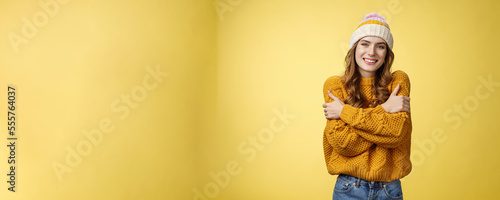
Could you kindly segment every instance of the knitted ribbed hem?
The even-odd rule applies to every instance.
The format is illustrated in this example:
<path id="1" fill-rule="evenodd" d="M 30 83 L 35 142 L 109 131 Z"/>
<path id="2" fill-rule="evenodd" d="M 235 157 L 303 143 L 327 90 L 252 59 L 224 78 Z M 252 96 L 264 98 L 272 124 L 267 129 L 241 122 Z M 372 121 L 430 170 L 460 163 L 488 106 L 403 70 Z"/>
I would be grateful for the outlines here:
<path id="1" fill-rule="evenodd" d="M 412 168 L 411 161 L 410 163 L 408 159 L 407 165 L 406 163 L 401 170 L 390 171 L 388 170 L 372 171 L 368 171 L 364 168 L 357 166 L 352 166 L 348 169 L 331 169 L 330 174 L 333 175 L 345 174 L 353 176 L 369 181 L 374 181 L 389 182 L 403 178 L 409 174 L 411 172 Z"/>
<path id="2" fill-rule="evenodd" d="M 360 164 L 366 162 L 371 162 L 362 157 L 369 156 L 370 153 L 366 152 L 358 156 L 354 157 L 347 158 L 340 155 L 334 153 L 327 163 L 327 167 L 329 174 L 334 175 L 345 174 L 353 176 L 369 181 L 376 181 L 389 182 L 395 180 L 400 179 L 408 175 L 412 170 L 412 164 L 410 160 L 410 154 L 408 150 L 408 154 L 405 154 L 401 159 L 393 160 L 386 160 L 387 163 L 383 164 L 385 167 L 377 167 L 373 166 L 373 163 Z M 395 150 L 391 149 L 389 154 L 393 154 Z"/>

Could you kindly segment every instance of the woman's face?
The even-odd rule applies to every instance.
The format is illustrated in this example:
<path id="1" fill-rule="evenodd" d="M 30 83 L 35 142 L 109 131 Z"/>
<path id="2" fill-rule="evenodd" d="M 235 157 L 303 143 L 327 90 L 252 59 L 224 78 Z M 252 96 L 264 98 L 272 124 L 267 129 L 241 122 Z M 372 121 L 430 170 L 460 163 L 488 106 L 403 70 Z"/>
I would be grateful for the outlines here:
<path id="1" fill-rule="evenodd" d="M 355 59 L 358 66 L 358 70 L 363 78 L 368 78 L 373 77 L 375 73 L 382 65 L 385 59 L 387 48 L 386 42 L 381 38 L 374 36 L 368 36 L 361 39 L 358 43 L 355 53 Z"/>

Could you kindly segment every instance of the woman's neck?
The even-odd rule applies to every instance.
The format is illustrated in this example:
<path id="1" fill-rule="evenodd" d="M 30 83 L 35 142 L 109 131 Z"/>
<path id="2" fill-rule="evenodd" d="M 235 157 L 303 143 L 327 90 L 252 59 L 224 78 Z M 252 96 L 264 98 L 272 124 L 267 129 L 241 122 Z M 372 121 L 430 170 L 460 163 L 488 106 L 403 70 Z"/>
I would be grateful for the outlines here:
<path id="1" fill-rule="evenodd" d="M 362 78 L 373 78 L 375 74 L 375 72 L 371 72 L 365 71 L 360 70 L 359 73 L 360 74 Z"/>

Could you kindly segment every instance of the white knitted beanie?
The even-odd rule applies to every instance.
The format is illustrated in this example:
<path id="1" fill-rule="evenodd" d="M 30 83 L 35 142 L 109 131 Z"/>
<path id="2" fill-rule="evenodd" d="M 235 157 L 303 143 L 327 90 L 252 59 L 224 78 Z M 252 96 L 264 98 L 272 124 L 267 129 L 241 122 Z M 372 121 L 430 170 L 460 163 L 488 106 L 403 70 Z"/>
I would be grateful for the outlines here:
<path id="1" fill-rule="evenodd" d="M 351 48 L 357 41 L 366 36 L 376 36 L 381 38 L 385 40 L 390 49 L 393 49 L 393 37 L 390 31 L 389 26 L 385 20 L 382 16 L 376 13 L 371 13 L 366 15 L 363 19 L 358 25 L 358 26 L 352 35 L 350 40 L 349 47 Z"/>

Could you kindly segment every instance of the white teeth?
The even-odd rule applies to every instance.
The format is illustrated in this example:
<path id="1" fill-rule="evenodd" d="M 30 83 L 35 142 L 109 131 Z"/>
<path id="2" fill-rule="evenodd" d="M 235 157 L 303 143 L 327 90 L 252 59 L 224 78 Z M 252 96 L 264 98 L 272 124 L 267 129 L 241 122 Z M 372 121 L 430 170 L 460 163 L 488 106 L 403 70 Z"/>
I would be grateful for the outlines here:
<path id="1" fill-rule="evenodd" d="M 373 63 L 377 61 L 376 60 L 368 59 L 365 58 L 365 61 Z"/>

